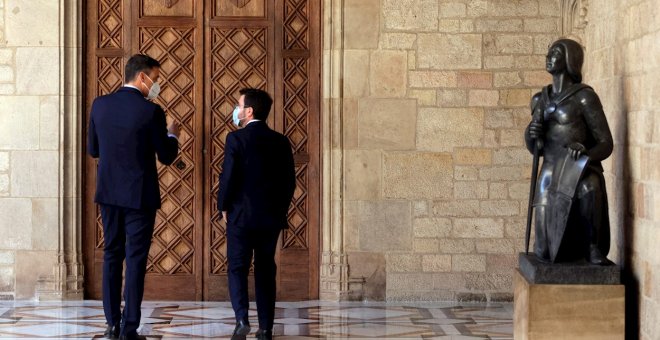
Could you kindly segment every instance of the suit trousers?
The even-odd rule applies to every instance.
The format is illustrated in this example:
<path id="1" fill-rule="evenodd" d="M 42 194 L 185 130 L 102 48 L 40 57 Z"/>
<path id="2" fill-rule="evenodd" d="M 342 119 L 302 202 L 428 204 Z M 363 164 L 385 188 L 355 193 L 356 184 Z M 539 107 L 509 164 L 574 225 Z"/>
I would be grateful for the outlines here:
<path id="1" fill-rule="evenodd" d="M 252 258 L 254 253 L 254 271 L 256 300 L 259 324 L 260 329 L 269 330 L 273 329 L 276 294 L 276 275 L 277 267 L 275 263 L 275 254 L 281 229 L 253 229 L 234 226 L 230 224 L 227 229 L 228 278 L 230 297 L 237 321 L 243 320 L 248 321 L 249 298 L 248 293 L 248 277 Z"/>
<path id="2" fill-rule="evenodd" d="M 106 320 L 109 325 L 121 325 L 121 335 L 132 337 L 136 335 L 140 324 L 141 312 L 141 304 L 143 297 L 147 261 L 154 228 L 156 214 L 156 210 L 138 210 L 108 205 L 101 205 L 101 213 L 103 222 L 104 236 L 103 293 L 103 303 Z M 126 269 L 124 287 L 124 296 L 125 306 L 122 314 L 120 309 L 121 301 L 123 261 L 126 260 Z"/>

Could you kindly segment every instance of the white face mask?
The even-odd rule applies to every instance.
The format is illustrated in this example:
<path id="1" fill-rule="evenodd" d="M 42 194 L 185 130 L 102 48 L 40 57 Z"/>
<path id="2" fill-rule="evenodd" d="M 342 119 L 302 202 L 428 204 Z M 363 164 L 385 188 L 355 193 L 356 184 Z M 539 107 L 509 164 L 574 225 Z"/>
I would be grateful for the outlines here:
<path id="1" fill-rule="evenodd" d="M 153 100 L 158 97 L 158 96 L 160 92 L 160 86 L 158 82 L 153 82 L 149 76 L 147 76 L 152 83 L 152 85 L 150 89 L 146 98 L 150 100 Z M 146 86 L 146 84 L 142 83 Z"/>

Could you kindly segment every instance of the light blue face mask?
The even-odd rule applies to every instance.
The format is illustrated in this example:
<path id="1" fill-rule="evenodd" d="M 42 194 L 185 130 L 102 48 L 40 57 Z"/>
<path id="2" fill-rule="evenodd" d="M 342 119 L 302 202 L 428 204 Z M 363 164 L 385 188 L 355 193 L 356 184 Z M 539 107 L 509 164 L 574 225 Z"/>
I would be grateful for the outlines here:
<path id="1" fill-rule="evenodd" d="M 238 106 L 236 106 L 232 114 L 232 119 L 235 126 L 240 127 L 240 123 L 239 112 L 240 110 Z"/>

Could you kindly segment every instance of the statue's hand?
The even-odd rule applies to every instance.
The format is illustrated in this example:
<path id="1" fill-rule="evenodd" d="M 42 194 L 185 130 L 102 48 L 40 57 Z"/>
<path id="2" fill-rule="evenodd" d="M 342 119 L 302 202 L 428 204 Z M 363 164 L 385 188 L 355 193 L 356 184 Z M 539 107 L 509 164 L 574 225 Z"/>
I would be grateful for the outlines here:
<path id="1" fill-rule="evenodd" d="M 575 142 L 577 143 L 573 143 L 568 146 L 569 152 L 572 158 L 576 160 L 581 156 L 587 154 L 587 150 L 585 146 L 580 143 Z"/>
<path id="2" fill-rule="evenodd" d="M 532 121 L 530 124 L 529 129 L 529 134 L 532 139 L 541 139 L 544 137 L 543 124 L 541 123 Z"/>

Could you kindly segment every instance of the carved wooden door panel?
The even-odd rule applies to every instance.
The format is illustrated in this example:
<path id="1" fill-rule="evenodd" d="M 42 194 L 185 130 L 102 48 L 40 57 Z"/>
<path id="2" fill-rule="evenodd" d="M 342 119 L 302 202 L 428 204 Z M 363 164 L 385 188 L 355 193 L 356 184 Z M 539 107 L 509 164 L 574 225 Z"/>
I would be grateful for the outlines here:
<path id="1" fill-rule="evenodd" d="M 160 0 L 98 0 L 87 3 L 86 95 L 87 113 L 95 96 L 113 92 L 123 83 L 123 66 L 129 56 L 138 52 L 148 54 L 161 62 L 161 93 L 157 101 L 165 110 L 169 120 L 176 120 L 181 124 L 180 155 L 174 166 L 158 168 L 163 204 L 158 214 L 149 260 L 145 295 L 146 299 L 228 300 L 225 227 L 215 206 L 226 136 L 232 130 L 231 113 L 238 100 L 238 91 L 245 86 L 264 89 L 273 95 L 275 102 L 268 125 L 290 138 L 295 153 L 297 188 L 289 216 L 290 229 L 284 232 L 278 253 L 278 297 L 287 300 L 318 298 L 319 196 L 319 148 L 320 8 L 317 0 L 216 0 L 194 1 Z M 103 237 L 100 217 L 93 203 L 95 176 L 95 161 L 85 157 L 85 247 L 87 295 L 92 298 L 101 298 L 101 285 Z"/>

